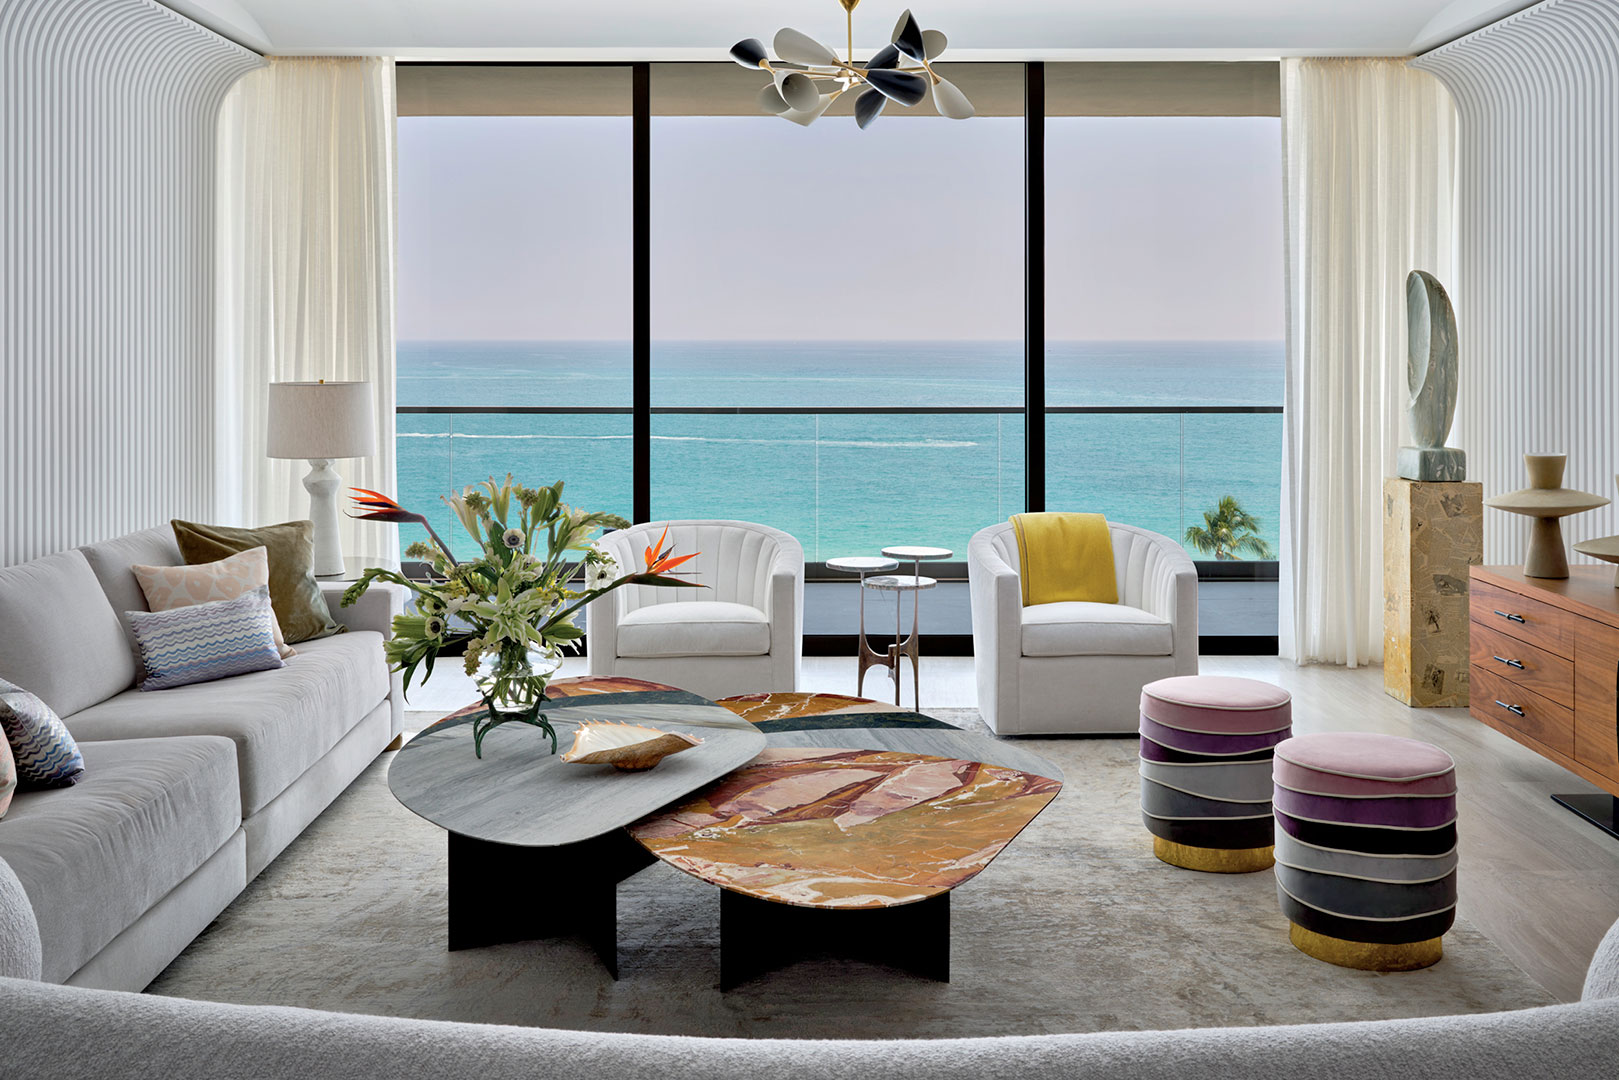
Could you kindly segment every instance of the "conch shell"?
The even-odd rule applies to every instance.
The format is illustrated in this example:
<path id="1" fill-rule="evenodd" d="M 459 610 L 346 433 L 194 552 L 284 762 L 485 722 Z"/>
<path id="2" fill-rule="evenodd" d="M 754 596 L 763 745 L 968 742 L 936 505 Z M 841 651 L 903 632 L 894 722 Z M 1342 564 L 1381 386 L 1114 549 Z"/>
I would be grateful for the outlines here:
<path id="1" fill-rule="evenodd" d="M 665 757 L 698 745 L 704 740 L 682 733 L 669 733 L 643 726 L 618 722 L 594 721 L 581 724 L 571 747 L 561 758 L 565 763 L 610 764 L 619 770 L 632 771 L 650 769 Z"/>

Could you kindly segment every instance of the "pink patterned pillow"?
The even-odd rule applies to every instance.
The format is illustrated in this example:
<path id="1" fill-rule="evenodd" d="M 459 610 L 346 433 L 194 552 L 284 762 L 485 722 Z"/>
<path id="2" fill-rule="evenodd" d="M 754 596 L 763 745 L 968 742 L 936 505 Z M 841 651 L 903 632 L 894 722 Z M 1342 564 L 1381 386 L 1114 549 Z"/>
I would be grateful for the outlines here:
<path id="1" fill-rule="evenodd" d="M 17 772 L 13 755 L 6 737 L 0 732 L 0 820 L 9 808 L 17 783 Z"/>
<path id="2" fill-rule="evenodd" d="M 214 562 L 181 566 L 148 566 L 136 565 L 131 567 L 146 598 L 150 612 L 161 612 L 208 602 L 234 599 L 258 587 L 269 587 L 268 550 L 260 545 Z M 296 655 L 296 651 L 286 645 L 280 626 L 272 611 L 271 626 L 276 647 L 283 659 Z"/>

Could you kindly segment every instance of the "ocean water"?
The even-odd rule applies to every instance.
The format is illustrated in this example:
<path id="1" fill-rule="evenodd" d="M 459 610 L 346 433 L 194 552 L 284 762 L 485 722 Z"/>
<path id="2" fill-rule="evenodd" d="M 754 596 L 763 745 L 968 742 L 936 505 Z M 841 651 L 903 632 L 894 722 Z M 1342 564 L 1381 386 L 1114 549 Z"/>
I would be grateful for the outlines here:
<path id="1" fill-rule="evenodd" d="M 653 407 L 792 407 L 804 414 L 695 413 L 653 414 L 654 517 L 738 518 L 770 524 L 798 536 L 812 562 L 903 543 L 949 547 L 963 557 L 972 532 L 1023 509 L 1023 348 L 1021 342 L 676 342 L 653 345 Z M 1282 429 L 1280 414 L 1047 414 L 1048 508 L 1093 511 L 1178 538 L 1224 495 L 1233 495 L 1260 521 L 1262 537 L 1277 547 Z M 398 416 L 399 501 L 427 515 L 460 555 L 473 546 L 438 497 L 451 490 L 508 471 L 529 485 L 567 480 L 566 502 L 629 516 L 631 495 L 629 414 L 460 415 L 438 412 Z M 1053 406 L 1281 405 L 1284 384 L 1281 342 L 1051 342 L 1047 354 L 1047 403 Z M 398 403 L 403 406 L 560 406 L 609 409 L 630 406 L 630 345 L 626 342 L 408 342 L 399 343 Z M 1012 411 L 953 415 L 903 411 L 938 406 L 998 407 Z M 826 408 L 879 406 L 902 411 L 880 414 L 814 412 Z M 420 538 L 406 526 L 401 544 Z"/>

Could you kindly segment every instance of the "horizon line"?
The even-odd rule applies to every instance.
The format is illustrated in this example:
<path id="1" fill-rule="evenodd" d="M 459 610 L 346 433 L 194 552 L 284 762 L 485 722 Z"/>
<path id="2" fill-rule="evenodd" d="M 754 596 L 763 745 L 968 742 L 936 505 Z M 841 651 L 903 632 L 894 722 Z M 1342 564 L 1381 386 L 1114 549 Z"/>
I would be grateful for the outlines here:
<path id="1" fill-rule="evenodd" d="M 654 337 L 650 341 L 657 343 L 797 344 L 893 344 L 936 345 L 989 343 L 1000 344 L 1024 342 L 1021 338 L 719 338 Z M 472 338 L 454 337 L 396 337 L 396 344 L 441 343 L 527 343 L 538 342 L 564 344 L 633 344 L 632 338 L 551 338 L 505 337 Z M 1046 344 L 1086 343 L 1091 344 L 1121 344 L 1226 343 L 1281 344 L 1286 338 L 1231 338 L 1223 337 L 1201 338 L 1047 338 Z"/>

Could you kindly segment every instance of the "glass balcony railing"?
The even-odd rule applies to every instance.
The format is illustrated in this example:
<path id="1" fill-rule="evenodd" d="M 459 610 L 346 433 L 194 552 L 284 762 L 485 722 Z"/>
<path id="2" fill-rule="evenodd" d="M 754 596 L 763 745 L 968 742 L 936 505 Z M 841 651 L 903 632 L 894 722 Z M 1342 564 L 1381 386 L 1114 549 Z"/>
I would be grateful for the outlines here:
<path id="1" fill-rule="evenodd" d="M 971 534 L 1024 508 L 1024 411 L 1011 407 L 773 407 L 653 407 L 651 505 L 656 518 L 733 518 L 770 524 L 799 538 L 811 563 L 849 554 L 874 554 L 883 546 L 900 543 L 946 546 L 963 558 Z M 1093 510 L 1180 540 L 1229 494 L 1258 521 L 1260 539 L 1277 548 L 1282 422 L 1280 406 L 1052 407 L 1047 414 L 1047 505 L 1053 509 Z M 481 479 L 510 472 L 531 485 L 566 478 L 569 503 L 629 516 L 633 491 L 630 449 L 632 410 L 624 407 L 405 407 L 397 416 L 400 502 L 427 515 L 461 555 L 473 547 L 439 497 Z M 1211 560 L 1214 553 L 1187 546 L 1194 559 Z"/>

